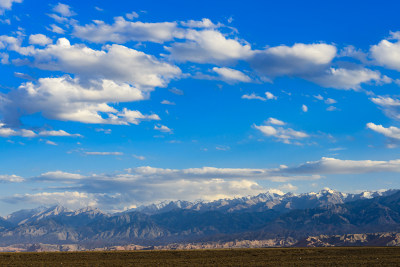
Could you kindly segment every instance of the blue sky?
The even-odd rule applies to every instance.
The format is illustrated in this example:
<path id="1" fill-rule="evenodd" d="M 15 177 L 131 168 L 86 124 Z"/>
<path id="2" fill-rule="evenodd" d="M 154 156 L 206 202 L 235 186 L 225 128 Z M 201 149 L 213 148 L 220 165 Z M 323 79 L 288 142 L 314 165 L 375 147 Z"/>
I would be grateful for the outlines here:
<path id="1" fill-rule="evenodd" d="M 396 18 L 399 5 L 396 1 L 336 1 L 328 4 L 318 1 L 183 1 L 66 1 L 0 0 L 0 145 L 1 215 L 26 206 L 61 204 L 73 208 L 90 205 L 113 211 L 165 200 L 206 200 L 253 195 L 270 190 L 298 193 L 316 191 L 326 187 L 348 192 L 399 187 L 400 101 L 400 21 Z"/>

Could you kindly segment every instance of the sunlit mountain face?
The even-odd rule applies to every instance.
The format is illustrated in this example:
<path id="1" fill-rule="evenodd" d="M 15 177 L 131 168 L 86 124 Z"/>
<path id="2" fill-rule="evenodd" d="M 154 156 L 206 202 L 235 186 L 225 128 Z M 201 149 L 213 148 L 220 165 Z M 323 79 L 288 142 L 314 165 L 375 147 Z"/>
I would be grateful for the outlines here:
<path id="1" fill-rule="evenodd" d="M 105 220 L 103 226 L 119 225 L 129 221 L 150 226 L 141 232 L 135 232 L 135 238 L 161 238 L 177 234 L 159 214 L 178 211 L 189 218 L 199 213 L 224 220 L 246 220 L 243 214 L 262 213 L 247 230 L 252 231 L 290 211 L 323 208 L 387 196 L 387 189 L 400 189 L 399 120 L 400 22 L 396 13 L 400 6 L 395 0 L 381 5 L 338 0 L 334 4 L 317 1 L 263 1 L 158 1 L 90 1 L 0 0 L 0 182 L 0 214 L 4 217 L 12 213 L 4 222 L 4 229 L 29 224 L 50 216 L 62 217 L 70 224 L 77 215 L 88 225 L 97 215 Z M 70 236 L 80 240 L 80 232 L 71 226 Z M 202 226 L 204 236 L 215 226 Z M 103 231 L 92 230 L 92 238 Z M 57 205 L 55 211 L 46 209 Z"/>

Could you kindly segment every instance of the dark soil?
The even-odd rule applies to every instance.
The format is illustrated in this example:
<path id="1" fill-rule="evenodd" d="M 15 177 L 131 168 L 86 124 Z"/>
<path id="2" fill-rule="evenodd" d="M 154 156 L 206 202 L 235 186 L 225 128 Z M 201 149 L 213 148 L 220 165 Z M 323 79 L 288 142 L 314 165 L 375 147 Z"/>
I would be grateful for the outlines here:
<path id="1" fill-rule="evenodd" d="M 135 251 L 113 252 L 50 252 L 28 253 L 0 253 L 0 266 L 400 266 L 400 248 L 394 247 L 349 247 L 345 248 L 281 248 L 247 249 L 203 250 L 179 251 Z"/>

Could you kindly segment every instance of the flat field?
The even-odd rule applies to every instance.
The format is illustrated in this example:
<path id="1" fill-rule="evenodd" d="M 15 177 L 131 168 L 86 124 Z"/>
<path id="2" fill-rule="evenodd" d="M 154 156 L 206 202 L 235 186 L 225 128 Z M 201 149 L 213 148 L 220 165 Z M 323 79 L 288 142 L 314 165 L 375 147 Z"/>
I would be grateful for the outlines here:
<path id="1" fill-rule="evenodd" d="M 308 266 L 400 266 L 400 248 L 394 247 L 347 247 L 345 248 L 276 248 L 254 249 L 240 249 L 169 251 L 125 251 L 121 252 L 117 251 L 113 252 L 46 252 L 32 253 L 28 252 L 24 253 L 0 253 L 0 266 Z"/>

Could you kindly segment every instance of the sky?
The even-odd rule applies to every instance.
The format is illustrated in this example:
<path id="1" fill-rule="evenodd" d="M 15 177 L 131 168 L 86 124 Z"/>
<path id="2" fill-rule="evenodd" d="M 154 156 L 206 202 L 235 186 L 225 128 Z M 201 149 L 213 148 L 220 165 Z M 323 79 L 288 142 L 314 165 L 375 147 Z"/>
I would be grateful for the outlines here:
<path id="1" fill-rule="evenodd" d="M 120 211 L 151 203 L 174 200 L 211 200 L 255 195 L 268 191 L 302 193 L 321 190 L 326 187 L 345 192 L 400 188 L 400 76 L 400 22 L 398 18 L 399 1 L 180 1 L 126 1 L 118 0 L 88 1 L 0 0 L 0 214 L 5 215 L 18 209 L 57 204 L 73 208 L 95 206 L 107 211 Z"/>

